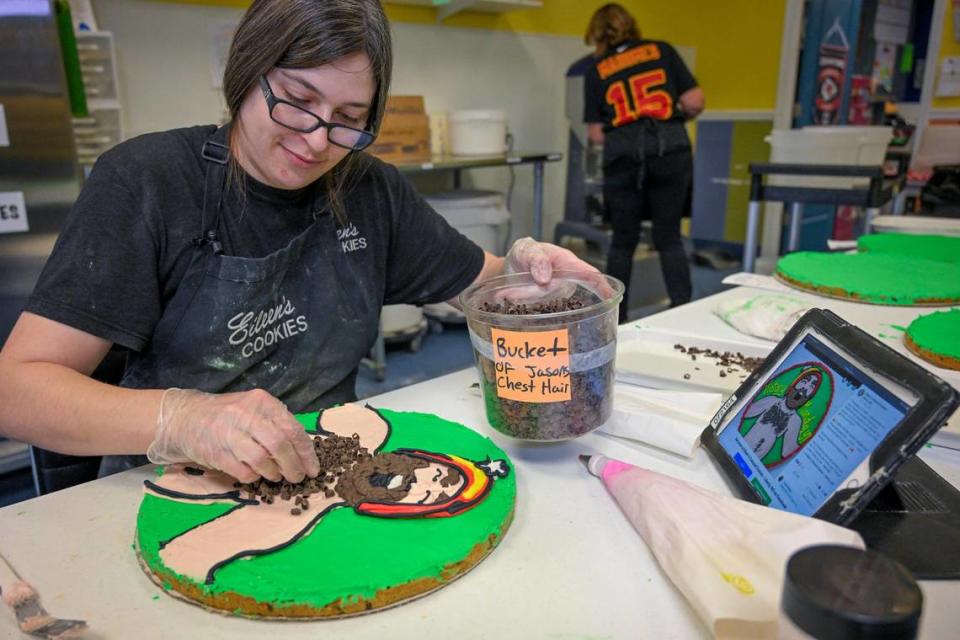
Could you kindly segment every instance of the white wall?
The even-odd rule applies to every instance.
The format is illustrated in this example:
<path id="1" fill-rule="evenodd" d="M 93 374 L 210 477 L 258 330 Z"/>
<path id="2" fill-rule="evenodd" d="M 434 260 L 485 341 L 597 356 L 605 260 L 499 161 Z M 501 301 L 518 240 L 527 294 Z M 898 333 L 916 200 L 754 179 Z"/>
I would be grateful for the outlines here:
<path id="1" fill-rule="evenodd" d="M 399 23 L 393 25 L 395 59 L 393 93 L 425 95 L 428 112 L 464 108 L 505 108 L 517 150 L 566 152 L 568 122 L 564 115 L 564 74 L 567 66 L 587 52 L 579 38 Z M 220 121 L 225 113 L 219 90 L 211 87 L 209 30 L 226 21 L 237 21 L 242 11 L 234 9 L 136 0 L 93 0 L 99 28 L 115 34 L 127 136 L 182 126 Z M 554 223 L 562 217 L 565 173 L 564 161 L 546 165 L 544 238 L 551 239 Z M 531 228 L 532 198 L 532 166 L 518 166 L 512 203 L 515 236 L 528 234 Z M 486 168 L 465 172 L 464 185 L 506 191 L 510 180 L 507 168 Z"/>

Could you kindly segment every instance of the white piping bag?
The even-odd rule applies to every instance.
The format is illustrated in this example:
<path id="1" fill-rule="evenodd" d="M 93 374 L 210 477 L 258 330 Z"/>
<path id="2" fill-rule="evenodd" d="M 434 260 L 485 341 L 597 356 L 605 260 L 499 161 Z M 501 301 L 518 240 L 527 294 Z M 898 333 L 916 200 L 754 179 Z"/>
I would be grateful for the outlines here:
<path id="1" fill-rule="evenodd" d="M 776 638 L 780 598 L 786 562 L 795 550 L 814 544 L 838 544 L 864 548 L 863 540 L 856 532 L 823 521 L 762 506 L 710 491 L 684 481 L 602 456 L 580 456 L 592 474 L 600 478 L 652 552 L 663 570 L 688 601 L 715 638 Z"/>

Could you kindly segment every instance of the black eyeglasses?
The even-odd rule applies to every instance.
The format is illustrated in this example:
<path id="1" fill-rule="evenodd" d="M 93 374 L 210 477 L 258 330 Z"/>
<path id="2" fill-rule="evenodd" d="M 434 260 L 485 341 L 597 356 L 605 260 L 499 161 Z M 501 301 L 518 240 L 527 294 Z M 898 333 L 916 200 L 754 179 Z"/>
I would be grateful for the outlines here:
<path id="1" fill-rule="evenodd" d="M 322 127 L 327 130 L 329 141 L 337 146 L 352 150 L 362 150 L 371 144 L 375 138 L 375 133 L 339 124 L 329 123 L 315 114 L 288 101 L 276 97 L 273 92 L 264 74 L 260 79 L 260 87 L 266 101 L 271 119 L 278 124 L 292 130 L 304 133 L 310 133 Z"/>

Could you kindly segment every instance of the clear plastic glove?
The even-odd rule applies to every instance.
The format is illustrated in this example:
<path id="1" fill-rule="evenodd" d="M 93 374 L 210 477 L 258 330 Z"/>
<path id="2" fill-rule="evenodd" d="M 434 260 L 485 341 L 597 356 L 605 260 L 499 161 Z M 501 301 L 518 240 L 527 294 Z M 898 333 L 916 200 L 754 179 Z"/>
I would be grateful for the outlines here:
<path id="1" fill-rule="evenodd" d="M 150 461 L 159 464 L 191 462 L 227 473 L 242 482 L 251 482 L 262 476 L 272 481 L 279 481 L 282 477 L 292 482 L 300 482 L 307 476 L 315 477 L 319 472 L 319 465 L 311 439 L 279 400 L 263 390 L 224 394 L 210 394 L 194 390 L 166 389 L 162 397 L 155 436 L 147 452 Z"/>
<path id="2" fill-rule="evenodd" d="M 596 268 L 584 262 L 569 250 L 547 243 L 538 242 L 528 236 L 515 241 L 508 252 L 506 258 L 506 273 L 517 273 L 530 272 L 535 282 L 543 286 L 550 282 L 554 270 L 564 270 L 594 272 L 599 272 Z"/>
<path id="3" fill-rule="evenodd" d="M 607 297 L 613 293 L 600 271 L 579 258 L 570 250 L 548 243 L 538 242 L 528 236 L 515 241 L 507 253 L 505 270 L 506 274 L 530 272 L 534 281 L 543 287 L 549 284 L 555 270 L 578 272 L 588 282 L 595 285 L 595 291 L 603 297 Z"/>

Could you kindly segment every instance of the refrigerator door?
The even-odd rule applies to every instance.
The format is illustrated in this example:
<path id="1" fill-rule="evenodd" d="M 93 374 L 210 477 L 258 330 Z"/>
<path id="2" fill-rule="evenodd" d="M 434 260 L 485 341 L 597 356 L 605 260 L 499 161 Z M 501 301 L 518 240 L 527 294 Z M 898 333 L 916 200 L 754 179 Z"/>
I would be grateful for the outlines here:
<path id="1" fill-rule="evenodd" d="M 0 0 L 0 347 L 5 342 L 38 278 L 39 274 L 51 251 L 60 229 L 79 191 L 82 173 L 77 162 L 69 102 L 58 34 L 51 0 Z M 25 445 L 0 438 L 0 473 L 29 466 L 29 456 Z"/>
<path id="2" fill-rule="evenodd" d="M 17 0 L 0 2 L 0 104 L 5 122 L 6 137 L 0 135 L 0 346 L 5 341 L 35 283 L 80 188 L 82 172 L 77 162 L 69 102 L 52 0 Z"/>

